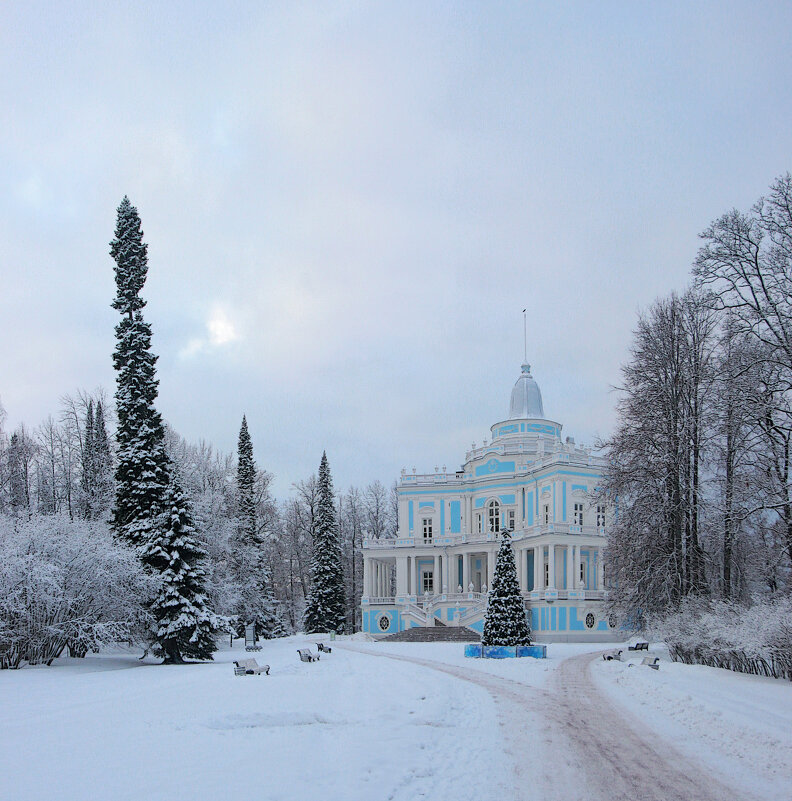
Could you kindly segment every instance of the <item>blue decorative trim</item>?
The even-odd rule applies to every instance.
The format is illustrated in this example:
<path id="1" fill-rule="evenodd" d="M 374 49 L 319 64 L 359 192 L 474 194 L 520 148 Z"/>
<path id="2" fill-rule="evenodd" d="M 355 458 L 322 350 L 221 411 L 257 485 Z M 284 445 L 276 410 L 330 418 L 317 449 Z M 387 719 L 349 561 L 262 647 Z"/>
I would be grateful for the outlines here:
<path id="1" fill-rule="evenodd" d="M 511 473 L 515 472 L 515 462 L 502 462 L 494 458 L 490 458 L 486 463 L 475 468 L 475 476 L 480 476 L 491 475 L 501 473 Z"/>
<path id="2" fill-rule="evenodd" d="M 499 495 L 499 500 L 504 504 L 514 504 L 516 501 L 514 494 L 507 494 L 505 495 Z"/>
<path id="3" fill-rule="evenodd" d="M 567 609 L 564 607 L 558 607 L 558 631 L 566 631 L 567 625 Z"/>
<path id="4" fill-rule="evenodd" d="M 562 522 L 566 522 L 567 518 L 567 512 L 566 489 L 566 481 L 562 481 Z"/>
<path id="5" fill-rule="evenodd" d="M 577 484 L 573 484 L 571 487 L 572 492 L 580 490 L 585 492 L 589 491 L 587 489 L 587 485 Z"/>
<path id="6" fill-rule="evenodd" d="M 420 501 L 419 504 L 419 510 L 423 508 L 430 508 L 434 509 L 435 507 L 435 502 L 433 501 Z"/>
<path id="7" fill-rule="evenodd" d="M 461 501 L 450 501 L 451 525 L 451 533 L 457 534 L 461 532 Z"/>
<path id="8" fill-rule="evenodd" d="M 586 627 L 584 621 L 578 620 L 576 607 L 570 607 L 570 618 L 569 631 L 585 631 Z"/>
<path id="9" fill-rule="evenodd" d="M 510 433 L 516 433 L 518 429 L 516 424 L 512 424 L 514 425 L 509 425 L 500 427 L 497 432 L 497 436 L 499 436 Z"/>
<path id="10" fill-rule="evenodd" d="M 440 501 L 440 528 L 442 535 L 446 535 L 445 518 L 445 503 L 442 501 Z"/>
<path id="11" fill-rule="evenodd" d="M 483 508 L 486 499 L 482 497 L 483 498 L 478 498 L 475 500 L 474 507 L 475 509 Z"/>
<path id="12" fill-rule="evenodd" d="M 409 500 L 408 505 L 408 512 L 409 530 L 412 532 L 414 529 L 414 502 Z"/>

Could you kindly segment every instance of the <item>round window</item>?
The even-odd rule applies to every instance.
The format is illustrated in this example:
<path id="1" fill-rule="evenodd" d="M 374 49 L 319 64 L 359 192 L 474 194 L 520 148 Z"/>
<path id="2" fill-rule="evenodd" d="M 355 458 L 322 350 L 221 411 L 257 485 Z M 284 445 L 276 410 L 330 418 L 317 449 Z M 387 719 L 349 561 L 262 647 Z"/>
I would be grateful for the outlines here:
<path id="1" fill-rule="evenodd" d="M 618 622 L 616 617 L 613 613 L 608 616 L 608 624 L 610 628 L 616 628 Z"/>
<path id="2" fill-rule="evenodd" d="M 590 629 L 594 628 L 595 624 L 595 617 L 593 613 L 589 612 L 585 617 L 585 625 Z"/>
<path id="3" fill-rule="evenodd" d="M 378 620 L 378 625 L 381 631 L 386 631 L 390 628 L 390 618 L 386 615 L 381 615 Z"/>

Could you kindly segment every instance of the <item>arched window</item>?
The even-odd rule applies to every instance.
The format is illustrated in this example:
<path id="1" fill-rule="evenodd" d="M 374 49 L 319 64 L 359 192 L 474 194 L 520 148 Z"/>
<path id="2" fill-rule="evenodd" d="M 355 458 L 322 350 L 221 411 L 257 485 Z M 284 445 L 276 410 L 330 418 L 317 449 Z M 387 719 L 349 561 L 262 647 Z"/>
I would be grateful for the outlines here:
<path id="1" fill-rule="evenodd" d="M 489 530 L 493 532 L 500 532 L 500 509 L 497 501 L 493 500 L 488 505 L 488 514 Z"/>

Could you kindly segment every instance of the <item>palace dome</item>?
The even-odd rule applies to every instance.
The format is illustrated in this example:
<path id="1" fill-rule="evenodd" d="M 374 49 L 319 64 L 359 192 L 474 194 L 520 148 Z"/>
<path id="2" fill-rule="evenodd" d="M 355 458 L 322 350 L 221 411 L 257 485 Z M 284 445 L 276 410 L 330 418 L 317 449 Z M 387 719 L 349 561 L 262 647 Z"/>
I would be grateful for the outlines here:
<path id="1" fill-rule="evenodd" d="M 509 419 L 520 419 L 535 418 L 544 419 L 544 413 L 541 392 L 538 385 L 530 373 L 530 365 L 524 362 L 521 367 L 522 373 L 515 384 L 511 396 Z"/>

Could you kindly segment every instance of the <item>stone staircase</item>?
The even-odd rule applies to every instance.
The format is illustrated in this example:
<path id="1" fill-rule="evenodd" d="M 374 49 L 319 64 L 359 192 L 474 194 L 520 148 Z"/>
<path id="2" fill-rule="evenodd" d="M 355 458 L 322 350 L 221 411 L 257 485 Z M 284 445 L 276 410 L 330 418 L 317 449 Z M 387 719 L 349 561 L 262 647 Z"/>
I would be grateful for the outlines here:
<path id="1" fill-rule="evenodd" d="M 388 636 L 382 637 L 382 641 L 395 642 L 480 642 L 480 636 L 477 632 L 462 626 L 458 627 L 454 626 L 437 625 L 435 626 L 423 626 L 415 627 Z"/>

